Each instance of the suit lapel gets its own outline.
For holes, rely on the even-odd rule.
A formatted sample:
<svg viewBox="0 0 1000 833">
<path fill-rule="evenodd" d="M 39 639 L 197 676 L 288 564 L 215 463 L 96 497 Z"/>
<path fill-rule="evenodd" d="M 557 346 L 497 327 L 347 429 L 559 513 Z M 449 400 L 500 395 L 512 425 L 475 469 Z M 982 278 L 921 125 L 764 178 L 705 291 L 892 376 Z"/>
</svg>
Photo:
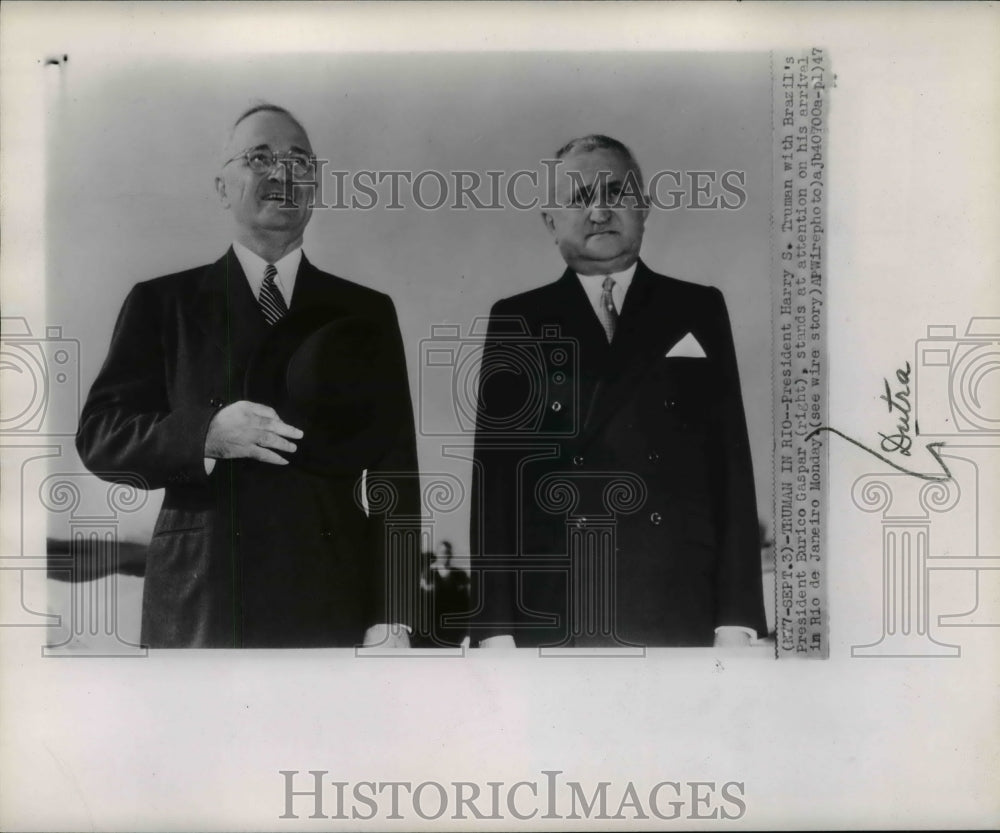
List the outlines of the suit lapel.
<svg viewBox="0 0 1000 833">
<path fill-rule="evenodd" d="M 560 338 L 570 340 L 575 344 L 578 364 L 574 373 L 574 380 L 577 412 L 584 424 L 592 406 L 595 386 L 603 371 L 608 358 L 609 346 L 603 329 L 578 278 L 572 270 L 567 269 L 554 286 L 555 291 L 550 298 L 551 308 L 543 312 L 542 319 L 547 323 L 556 323 L 560 328 Z"/>
<path fill-rule="evenodd" d="M 656 360 L 689 329 L 685 320 L 686 311 L 672 301 L 666 279 L 649 270 L 640 259 L 624 304 L 606 365 L 594 392 L 593 403 L 584 426 L 584 438 L 592 437 L 614 412 L 626 401 L 629 392 L 649 370 L 652 363 Z M 596 319 L 591 309 L 591 317 Z"/>
<path fill-rule="evenodd" d="M 576 339 L 580 347 L 587 353 L 599 352 L 603 354 L 607 352 L 608 347 L 605 333 L 578 278 L 572 270 L 567 269 L 557 283 L 559 316 L 562 320 L 562 336 Z"/>
<path fill-rule="evenodd" d="M 251 352 L 267 330 L 266 325 L 242 268 L 231 247 L 223 257 L 205 270 L 196 300 L 194 315 L 206 338 L 220 350 L 224 357 L 223 367 L 230 378 L 241 379 Z"/>
<path fill-rule="evenodd" d="M 213 344 L 224 353 L 228 352 L 226 341 L 228 311 L 227 290 L 231 277 L 228 273 L 228 252 L 221 259 L 205 268 L 193 303 L 192 315 L 207 341 Z"/>
<path fill-rule="evenodd" d="M 324 306 L 332 314 L 339 312 L 345 315 L 351 315 L 356 313 L 349 305 L 345 306 L 344 280 L 319 270 L 303 255 L 300 264 L 290 305 L 290 310 L 310 309 Z"/>
<path fill-rule="evenodd" d="M 322 301 L 323 289 L 323 279 L 303 253 L 296 276 L 295 285 L 291 301 L 289 305 L 290 310 L 308 307 L 316 305 Z"/>
</svg>

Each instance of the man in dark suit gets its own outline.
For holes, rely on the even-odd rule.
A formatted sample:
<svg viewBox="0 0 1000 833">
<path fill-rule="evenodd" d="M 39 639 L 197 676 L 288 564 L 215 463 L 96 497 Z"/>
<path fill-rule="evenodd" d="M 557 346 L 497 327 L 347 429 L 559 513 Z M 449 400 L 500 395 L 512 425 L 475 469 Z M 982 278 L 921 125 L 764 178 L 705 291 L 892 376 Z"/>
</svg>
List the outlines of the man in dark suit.
<svg viewBox="0 0 1000 833">
<path fill-rule="evenodd" d="M 495 303 L 483 356 L 476 441 L 472 530 L 473 572 L 478 588 L 474 634 L 482 647 L 526 646 L 583 647 L 744 645 L 766 634 L 754 482 L 734 347 L 724 299 L 718 290 L 655 274 L 638 257 L 648 210 L 639 167 L 628 148 L 613 138 L 593 134 L 570 142 L 556 154 L 559 161 L 543 219 L 569 268 L 558 281 Z"/>
<path fill-rule="evenodd" d="M 302 254 L 303 233 L 312 215 L 311 190 L 317 167 L 306 131 L 285 108 L 260 104 L 241 115 L 232 130 L 216 185 L 222 206 L 231 213 L 235 227 L 234 243 L 218 262 L 134 285 L 123 305 L 105 362 L 91 390 L 80 419 L 76 445 L 84 462 L 97 476 L 114 481 L 140 477 L 146 488 L 167 490 L 148 553 L 142 616 L 142 642 L 153 647 L 303 647 L 408 644 L 404 610 L 388 604 L 385 516 L 366 504 L 365 485 L 378 478 L 395 490 L 396 514 L 419 515 L 415 438 L 404 354 L 394 307 L 388 296 L 318 270 Z M 270 402 L 250 400 L 248 385 L 270 392 L 270 382 L 252 375 L 309 315 L 333 333 L 350 333 L 359 321 L 382 340 L 387 358 L 377 383 L 395 412 L 381 435 L 360 441 L 347 428 L 336 428 L 338 413 L 321 414 L 311 425 L 288 425 Z M 324 360 L 308 366 L 321 392 L 337 381 L 323 378 Z M 362 346 L 340 338 L 340 352 L 362 351 Z M 326 456 L 302 457 L 311 440 Z M 268 372 L 284 380 L 284 366 Z M 334 361 L 358 361 L 337 355 Z"/>
</svg>

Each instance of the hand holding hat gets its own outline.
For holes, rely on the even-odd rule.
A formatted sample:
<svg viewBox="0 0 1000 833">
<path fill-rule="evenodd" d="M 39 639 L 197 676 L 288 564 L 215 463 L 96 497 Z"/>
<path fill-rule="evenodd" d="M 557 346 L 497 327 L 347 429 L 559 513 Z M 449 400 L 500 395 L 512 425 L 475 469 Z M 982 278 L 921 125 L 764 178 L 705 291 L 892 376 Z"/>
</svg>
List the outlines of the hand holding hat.
<svg viewBox="0 0 1000 833">
<path fill-rule="evenodd" d="M 289 424 L 301 427 L 303 433 L 287 461 L 319 475 L 353 474 L 378 462 L 399 431 L 406 403 L 400 400 L 402 386 L 394 371 L 390 344 L 376 322 L 332 307 L 315 307 L 291 312 L 273 326 L 251 358 L 245 381 L 245 398 L 266 405 Z"/>
<path fill-rule="evenodd" d="M 266 405 L 243 400 L 232 404 L 218 411 L 210 422 L 205 445 L 205 456 L 218 459 L 249 458 L 276 465 L 287 465 L 289 461 L 275 451 L 294 453 L 297 447 L 291 440 L 301 439 L 304 434 L 301 430 L 283 422 L 273 408 Z"/>
</svg>

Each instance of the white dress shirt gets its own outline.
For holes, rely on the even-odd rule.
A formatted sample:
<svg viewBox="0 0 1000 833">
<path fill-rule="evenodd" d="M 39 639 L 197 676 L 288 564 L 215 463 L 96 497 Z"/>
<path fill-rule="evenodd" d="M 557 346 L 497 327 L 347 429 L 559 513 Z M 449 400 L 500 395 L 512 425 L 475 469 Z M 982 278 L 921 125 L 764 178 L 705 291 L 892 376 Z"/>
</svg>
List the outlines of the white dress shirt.
<svg viewBox="0 0 1000 833">
<path fill-rule="evenodd" d="M 596 315 L 601 321 L 600 311 L 604 280 L 610 275 L 615 281 L 612 291 L 612 296 L 617 312 L 621 314 L 626 295 L 634 276 L 637 264 L 633 263 L 629 268 L 620 272 L 585 275 L 576 274 L 587 296 Z"/>
<path fill-rule="evenodd" d="M 290 307 L 297 274 L 302 257 L 302 250 L 300 245 L 273 264 L 277 270 L 275 282 L 285 301 L 286 305 Z M 259 298 L 259 294 L 264 278 L 264 273 L 268 263 L 256 254 L 238 242 L 234 242 L 233 247 L 255 298 Z"/>
</svg>

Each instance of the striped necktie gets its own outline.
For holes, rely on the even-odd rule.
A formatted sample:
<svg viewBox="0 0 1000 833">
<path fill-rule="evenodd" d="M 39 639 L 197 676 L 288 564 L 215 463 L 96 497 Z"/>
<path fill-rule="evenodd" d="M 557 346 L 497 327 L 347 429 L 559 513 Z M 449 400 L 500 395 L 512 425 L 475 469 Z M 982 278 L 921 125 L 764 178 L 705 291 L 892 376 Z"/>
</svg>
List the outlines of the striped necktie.
<svg viewBox="0 0 1000 833">
<path fill-rule="evenodd" d="M 269 325 L 273 325 L 288 312 L 288 307 L 275 281 L 277 270 L 273 264 L 268 264 L 264 273 L 264 278 L 259 295 L 258 302 L 265 319 Z"/>
<path fill-rule="evenodd" d="M 607 275 L 602 284 L 602 292 L 599 305 L 598 314 L 599 319 L 604 329 L 609 343 L 613 339 L 619 318 L 619 313 L 615 306 L 612 292 L 615 282 L 613 277 Z"/>
</svg>

